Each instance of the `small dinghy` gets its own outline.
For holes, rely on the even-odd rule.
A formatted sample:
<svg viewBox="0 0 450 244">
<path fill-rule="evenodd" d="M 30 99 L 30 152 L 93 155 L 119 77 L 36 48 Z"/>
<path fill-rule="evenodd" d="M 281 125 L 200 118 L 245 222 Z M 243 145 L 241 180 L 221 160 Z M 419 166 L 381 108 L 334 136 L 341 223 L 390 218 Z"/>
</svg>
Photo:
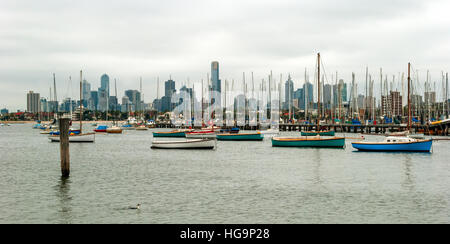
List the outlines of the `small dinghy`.
<svg viewBox="0 0 450 244">
<path fill-rule="evenodd" d="M 142 125 L 135 128 L 137 129 L 135 130 L 140 131 L 145 131 L 149 129 L 144 125 Z"/>
<path fill-rule="evenodd" d="M 312 137 L 300 137 L 296 138 L 282 137 L 278 137 L 272 138 L 272 147 L 302 147 L 306 148 L 310 147 L 315 148 L 345 148 L 345 138 L 341 137 L 329 137 L 325 138 L 318 136 L 314 136 Z"/>
<path fill-rule="evenodd" d="M 112 126 L 112 127 L 106 129 L 106 132 L 110 134 L 121 134 L 123 130 L 122 129 L 122 128 L 116 126 Z"/>
<path fill-rule="evenodd" d="M 97 127 L 94 131 L 94 132 L 101 133 L 106 133 L 107 131 L 108 126 L 104 125 L 101 125 Z"/>
<path fill-rule="evenodd" d="M 151 148 L 154 149 L 214 149 L 216 145 L 216 144 L 214 140 L 204 139 L 186 139 L 188 140 L 172 141 L 153 141 L 152 144 Z"/>
</svg>

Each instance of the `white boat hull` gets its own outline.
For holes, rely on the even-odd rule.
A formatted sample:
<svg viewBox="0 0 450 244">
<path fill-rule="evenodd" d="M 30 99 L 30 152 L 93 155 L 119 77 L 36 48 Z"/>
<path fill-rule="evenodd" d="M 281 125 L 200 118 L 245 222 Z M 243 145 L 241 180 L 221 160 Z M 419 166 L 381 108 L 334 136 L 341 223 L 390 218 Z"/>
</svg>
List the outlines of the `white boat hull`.
<svg viewBox="0 0 450 244">
<path fill-rule="evenodd" d="M 69 136 L 69 142 L 77 142 L 88 143 L 95 142 L 95 133 L 87 133 L 89 134 L 85 134 L 75 135 Z M 60 137 L 59 135 L 57 136 L 50 136 L 49 138 L 51 142 L 60 142 Z"/>
<path fill-rule="evenodd" d="M 195 139 L 216 139 L 216 134 L 214 133 L 198 134 L 191 134 L 187 133 L 185 134 L 186 138 Z"/>
<path fill-rule="evenodd" d="M 192 140 L 176 141 L 153 141 L 152 144 L 151 148 L 158 149 L 214 149 L 216 144 L 214 140 L 202 139 L 190 139 Z"/>
</svg>

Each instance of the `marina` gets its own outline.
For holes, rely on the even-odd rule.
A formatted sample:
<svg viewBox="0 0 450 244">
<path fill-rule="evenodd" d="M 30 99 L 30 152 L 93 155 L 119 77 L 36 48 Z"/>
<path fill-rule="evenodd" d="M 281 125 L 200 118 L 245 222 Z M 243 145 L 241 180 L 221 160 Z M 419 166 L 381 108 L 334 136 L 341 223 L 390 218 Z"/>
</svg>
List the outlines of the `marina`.
<svg viewBox="0 0 450 244">
<path fill-rule="evenodd" d="M 347 139 L 345 149 L 294 148 L 272 147 L 272 141 L 268 138 L 259 143 L 240 141 L 231 142 L 219 141 L 215 150 L 155 150 L 151 150 L 153 128 L 146 132 L 127 130 L 122 135 L 98 134 L 94 144 L 70 144 L 71 156 L 71 177 L 66 180 L 60 180 L 59 159 L 59 144 L 49 142 L 46 135 L 41 135 L 28 124 L 14 124 L 0 129 L 0 136 L 9 140 L 0 140 L 2 151 L 0 168 L 1 204 L 3 208 L 14 205 L 14 209 L 0 212 L 0 222 L 19 223 L 225 223 L 233 222 L 250 223 L 287 223 L 448 223 L 450 210 L 448 188 L 450 184 L 449 141 L 433 141 L 433 153 L 385 153 L 359 152 L 350 145 L 357 140 Z M 115 209 L 128 205 L 142 203 L 140 214 Z M 366 135 L 366 141 L 383 141 L 384 136 Z M 280 132 L 280 137 L 298 137 L 298 132 Z M 340 132 L 335 136 L 344 136 Z"/>
</svg>

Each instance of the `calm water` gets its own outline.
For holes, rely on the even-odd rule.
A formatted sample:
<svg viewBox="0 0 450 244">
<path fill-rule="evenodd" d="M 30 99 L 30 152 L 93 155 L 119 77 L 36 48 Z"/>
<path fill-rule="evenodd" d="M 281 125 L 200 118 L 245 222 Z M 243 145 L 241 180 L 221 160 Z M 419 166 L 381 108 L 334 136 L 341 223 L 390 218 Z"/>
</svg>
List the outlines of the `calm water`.
<svg viewBox="0 0 450 244">
<path fill-rule="evenodd" d="M 0 223 L 450 223 L 450 141 L 434 141 L 434 154 L 374 153 L 361 153 L 353 151 L 348 139 L 346 149 L 316 149 L 272 148 L 270 140 L 259 142 L 219 142 L 216 151 L 181 151 L 151 150 L 151 131 L 127 131 L 122 135 L 97 135 L 95 144 L 71 144 L 71 177 L 66 181 L 60 179 L 59 144 L 49 143 L 46 135 L 40 135 L 38 130 L 32 130 L 30 124 L 0 127 Z M 126 207 L 142 203 L 141 210 L 127 210 Z"/>
</svg>

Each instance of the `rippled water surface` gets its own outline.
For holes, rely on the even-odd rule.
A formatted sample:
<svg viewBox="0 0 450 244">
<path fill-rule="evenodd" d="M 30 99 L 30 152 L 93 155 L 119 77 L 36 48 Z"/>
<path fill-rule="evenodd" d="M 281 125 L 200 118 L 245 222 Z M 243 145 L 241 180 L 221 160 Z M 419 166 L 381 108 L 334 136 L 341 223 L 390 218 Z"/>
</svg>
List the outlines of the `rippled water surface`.
<svg viewBox="0 0 450 244">
<path fill-rule="evenodd" d="M 41 135 L 28 124 L 0 127 L 0 223 L 450 223 L 450 141 L 435 141 L 433 154 L 377 153 L 354 152 L 348 139 L 346 149 L 319 149 L 273 148 L 269 139 L 259 142 L 218 142 L 215 151 L 157 150 L 150 149 L 152 138 L 151 131 L 126 131 L 121 135 L 97 135 L 95 144 L 70 144 L 71 154 L 71 177 L 66 180 L 60 179 L 59 144 L 50 143 L 45 135 Z M 128 210 L 127 207 L 142 203 L 141 210 Z M 368 140 L 379 140 L 379 137 L 369 136 Z M 296 135 L 291 132 L 282 135 Z"/>
</svg>

